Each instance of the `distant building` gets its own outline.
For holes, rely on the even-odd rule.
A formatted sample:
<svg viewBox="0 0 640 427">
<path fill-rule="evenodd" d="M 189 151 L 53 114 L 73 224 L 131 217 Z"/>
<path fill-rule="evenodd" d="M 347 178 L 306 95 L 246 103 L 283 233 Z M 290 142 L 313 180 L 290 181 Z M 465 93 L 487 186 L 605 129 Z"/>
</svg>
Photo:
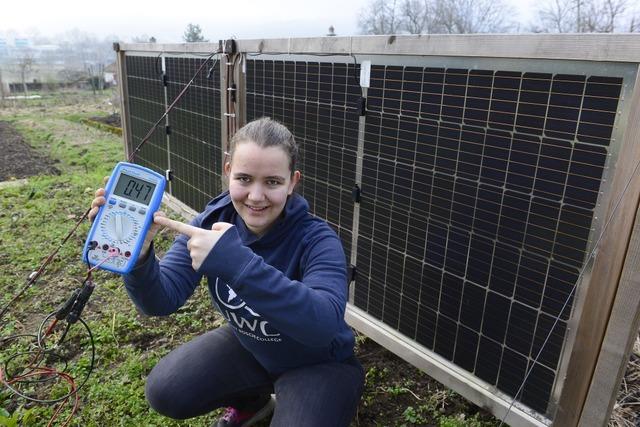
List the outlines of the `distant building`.
<svg viewBox="0 0 640 427">
<path fill-rule="evenodd" d="M 116 85 L 117 83 L 117 72 L 116 63 L 114 62 L 105 67 L 104 72 L 104 81 L 107 86 Z"/>
</svg>

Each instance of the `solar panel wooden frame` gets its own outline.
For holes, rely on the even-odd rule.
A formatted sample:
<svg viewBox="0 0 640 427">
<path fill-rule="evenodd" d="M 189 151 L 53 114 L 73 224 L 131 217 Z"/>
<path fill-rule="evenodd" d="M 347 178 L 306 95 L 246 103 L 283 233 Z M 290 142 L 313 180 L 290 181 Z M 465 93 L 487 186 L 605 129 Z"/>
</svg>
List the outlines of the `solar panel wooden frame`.
<svg viewBox="0 0 640 427">
<path fill-rule="evenodd" d="M 592 378 L 583 372 L 592 372 L 598 358 L 603 359 L 607 352 L 600 344 L 616 292 L 623 293 L 629 286 L 619 290 L 616 285 L 603 289 L 590 283 L 617 283 L 623 264 L 626 245 L 630 238 L 633 215 L 639 193 L 637 179 L 628 180 L 639 157 L 631 141 L 638 132 L 638 91 L 636 87 L 639 38 L 633 35 L 578 35 L 572 36 L 528 35 L 524 36 L 429 36 L 290 39 L 236 41 L 240 52 L 261 53 L 263 58 L 327 63 L 327 58 L 300 55 L 356 55 L 358 63 L 369 58 L 376 65 L 423 66 L 427 64 L 447 64 L 446 69 L 529 71 L 543 72 L 547 65 L 553 74 L 582 74 L 584 69 L 605 71 L 593 75 L 611 75 L 611 70 L 617 70 L 615 75 L 623 76 L 621 107 L 615 116 L 616 130 L 614 149 L 607 152 L 607 158 L 618 157 L 614 172 L 605 178 L 598 203 L 602 206 L 596 215 L 598 219 L 589 236 L 593 245 L 615 203 L 620 201 L 619 212 L 607 225 L 608 232 L 600 243 L 599 254 L 582 279 L 575 306 L 568 323 L 570 332 L 564 340 L 560 373 L 573 380 L 554 384 L 551 406 L 539 413 L 519 404 L 508 410 L 511 400 L 509 396 L 496 390 L 398 331 L 353 305 L 348 309 L 348 320 L 357 328 L 476 403 L 489 408 L 500 418 L 508 411 L 506 421 L 513 425 L 575 425 L 590 422 L 580 418 L 583 402 L 597 394 L 597 390 L 588 390 Z M 141 46 L 153 51 L 205 53 L 204 46 L 182 45 Z M 238 124 L 243 122 L 248 106 L 242 102 L 246 96 L 243 73 L 236 75 L 239 86 Z M 358 233 L 362 206 L 355 204 L 353 212 L 355 218 L 351 230 L 356 253 L 351 258 L 357 266 Z M 335 56 L 336 62 L 349 63 L 351 59 Z M 358 159 L 365 157 L 363 147 L 358 148 Z M 362 142 L 365 137 L 362 122 L 359 138 Z M 605 171 L 612 171 L 613 164 L 609 159 Z M 133 45 L 123 50 L 139 49 L 141 45 Z M 361 179 L 363 165 L 357 165 Z M 230 134 L 234 129 L 222 129 Z M 625 198 L 619 198 L 624 190 Z"/>
</svg>

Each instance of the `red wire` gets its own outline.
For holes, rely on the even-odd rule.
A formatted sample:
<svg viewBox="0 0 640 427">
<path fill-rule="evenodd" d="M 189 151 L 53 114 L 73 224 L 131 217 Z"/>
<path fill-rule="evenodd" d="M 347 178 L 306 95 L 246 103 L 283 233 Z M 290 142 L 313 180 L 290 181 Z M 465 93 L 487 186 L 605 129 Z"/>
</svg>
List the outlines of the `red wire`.
<svg viewBox="0 0 640 427">
<path fill-rule="evenodd" d="M 77 389 L 75 382 L 72 376 L 64 372 L 59 371 L 53 368 L 44 367 L 40 367 L 26 374 L 19 375 L 9 380 L 5 380 L 2 368 L 0 368 L 0 382 L 5 383 L 10 385 L 24 380 L 33 376 L 46 374 L 59 377 L 65 380 L 69 384 L 70 388 L 69 394 L 74 396 L 74 404 L 69 416 L 62 426 L 65 427 L 69 425 L 72 419 L 77 412 L 79 405 L 79 395 L 76 393 Z M 47 427 L 51 427 L 60 414 L 65 405 L 69 402 L 69 396 L 61 401 L 54 412 L 47 425 Z"/>
</svg>

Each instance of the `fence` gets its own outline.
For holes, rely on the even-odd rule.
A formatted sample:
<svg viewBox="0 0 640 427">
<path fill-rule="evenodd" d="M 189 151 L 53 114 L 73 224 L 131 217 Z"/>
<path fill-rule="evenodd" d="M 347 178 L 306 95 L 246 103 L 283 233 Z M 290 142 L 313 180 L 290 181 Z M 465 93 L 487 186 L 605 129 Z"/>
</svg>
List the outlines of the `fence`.
<svg viewBox="0 0 640 427">
<path fill-rule="evenodd" d="M 264 115 L 272 117 L 289 126 L 301 147 L 303 180 L 298 190 L 308 199 L 314 214 L 327 220 L 338 231 L 354 273 L 347 316 L 351 325 L 511 425 L 605 425 L 639 320 L 640 294 L 638 290 L 635 215 L 640 194 L 638 138 L 640 131 L 640 96 L 637 87 L 640 40 L 636 35 L 477 35 L 242 40 L 180 45 L 134 44 L 117 46 L 122 85 L 124 135 L 128 151 L 134 148 L 204 61 L 208 62 L 182 100 L 168 116 L 164 132 L 157 132 L 135 161 L 159 171 L 170 171 L 169 198 L 187 212 L 199 210 L 224 188 L 222 165 L 229 138 L 241 124 Z M 221 46 L 224 52 L 210 57 Z"/>
</svg>

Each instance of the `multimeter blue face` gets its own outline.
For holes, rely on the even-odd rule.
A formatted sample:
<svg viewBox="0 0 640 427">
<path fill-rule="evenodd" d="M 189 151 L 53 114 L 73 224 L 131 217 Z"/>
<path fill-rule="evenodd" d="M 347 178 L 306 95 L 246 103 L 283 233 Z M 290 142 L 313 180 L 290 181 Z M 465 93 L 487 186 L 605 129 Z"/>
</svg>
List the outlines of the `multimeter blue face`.
<svg viewBox="0 0 640 427">
<path fill-rule="evenodd" d="M 88 234 L 84 249 L 84 259 L 91 265 L 110 271 L 122 274 L 128 273 L 136 262 L 148 230 L 153 223 L 153 214 L 160 206 L 165 185 L 165 180 L 163 176 L 149 169 L 130 163 L 120 162 L 113 171 L 105 192 L 107 203 L 101 207 Z"/>
<path fill-rule="evenodd" d="M 120 196 L 142 204 L 148 205 L 154 192 L 156 185 L 152 183 L 136 178 L 126 174 L 122 173 L 119 178 L 113 191 L 114 195 Z"/>
</svg>

